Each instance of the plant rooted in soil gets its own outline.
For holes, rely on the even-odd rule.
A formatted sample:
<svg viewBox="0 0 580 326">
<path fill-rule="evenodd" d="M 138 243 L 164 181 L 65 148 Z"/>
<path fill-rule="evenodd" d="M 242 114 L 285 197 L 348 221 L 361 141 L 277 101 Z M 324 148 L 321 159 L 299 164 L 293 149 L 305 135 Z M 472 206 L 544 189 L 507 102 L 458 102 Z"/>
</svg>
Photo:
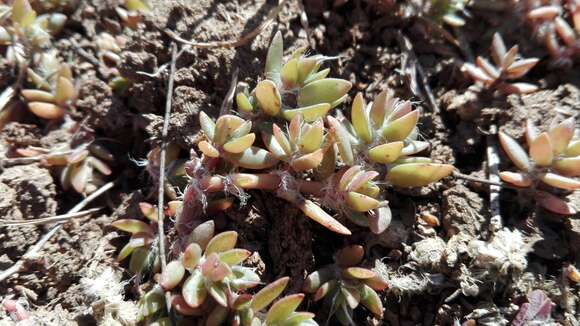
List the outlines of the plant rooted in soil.
<svg viewBox="0 0 580 326">
<path fill-rule="evenodd" d="M 572 140 L 575 129 L 575 118 L 570 118 L 555 124 L 547 131 L 539 132 L 535 126 L 528 121 L 526 128 L 526 139 L 529 146 L 528 153 L 512 138 L 503 132 L 499 134 L 500 143 L 510 159 L 519 170 L 519 172 L 501 172 L 500 176 L 502 180 L 518 187 L 529 188 L 539 188 L 542 184 L 565 191 L 574 191 L 580 189 L 580 180 L 576 179 L 580 174 L 580 140 Z M 553 212 L 567 215 L 575 213 L 575 209 L 563 200 L 545 191 L 538 191 L 536 195 L 539 205 Z"/>
<path fill-rule="evenodd" d="M 480 56 L 477 57 L 475 65 L 471 63 L 464 63 L 462 69 L 468 76 L 485 90 L 498 91 L 505 94 L 523 94 L 535 92 L 539 87 L 528 83 L 509 83 L 508 80 L 518 79 L 522 77 L 538 63 L 539 59 L 535 58 L 518 58 L 518 52 L 519 48 L 515 44 L 508 51 L 500 34 L 496 33 L 493 38 L 491 49 L 491 53 L 494 64 L 491 63 L 486 59 Z"/>
</svg>

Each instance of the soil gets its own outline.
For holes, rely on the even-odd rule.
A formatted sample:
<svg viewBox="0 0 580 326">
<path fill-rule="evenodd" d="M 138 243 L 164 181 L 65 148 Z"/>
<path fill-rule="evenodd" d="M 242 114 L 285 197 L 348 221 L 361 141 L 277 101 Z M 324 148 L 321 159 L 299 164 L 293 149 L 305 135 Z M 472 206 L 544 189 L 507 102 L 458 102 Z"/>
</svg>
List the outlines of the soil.
<svg viewBox="0 0 580 326">
<path fill-rule="evenodd" d="M 235 40 L 256 28 L 276 5 L 276 1 L 248 0 L 149 1 L 152 9 L 135 30 L 124 29 L 115 9 L 119 4 L 116 0 L 89 0 L 68 11 L 69 21 L 54 41 L 61 58 L 71 62 L 79 94 L 68 121 L 61 125 L 39 120 L 22 107 L 0 130 L 0 220 L 22 221 L 64 214 L 84 197 L 62 186 L 60 170 L 36 162 L 11 164 L 17 150 L 32 146 L 51 148 L 92 139 L 103 140 L 115 157 L 108 180 L 117 180 L 117 186 L 90 204 L 102 210 L 89 217 L 74 218 L 64 223 L 62 229 L 43 247 L 39 255 L 26 260 L 25 269 L 0 283 L 0 299 L 18 300 L 32 316 L 33 325 L 114 325 L 110 318 L 126 326 L 136 321 L 103 314 L 103 298 L 88 294 L 86 283 L 111 269 L 124 304 L 133 307 L 141 290 L 116 255 L 128 238 L 109 226 L 115 219 L 140 217 L 138 202 L 157 202 L 157 177 L 139 163 L 160 141 L 166 97 L 167 70 L 155 73 L 170 61 L 172 40 L 163 30 L 168 29 L 181 37 L 202 42 Z M 236 68 L 239 80 L 253 84 L 263 69 L 268 44 L 276 31 L 282 31 L 287 56 L 295 49 L 308 45 L 310 52 L 339 57 L 326 63 L 334 77 L 350 80 L 354 86 L 350 96 L 361 91 L 369 101 L 384 88 L 392 88 L 400 98 L 409 99 L 424 113 L 420 121 L 421 136 L 432 144 L 429 154 L 435 161 L 453 164 L 461 173 L 485 179 L 487 175 L 486 138 L 492 124 L 525 144 L 523 124 L 526 118 L 546 128 L 552 119 L 580 115 L 580 78 L 577 65 L 565 70 L 553 69 L 543 48 L 532 41 L 531 31 L 523 27 L 517 9 L 499 13 L 474 8 L 468 24 L 453 35 L 462 40 L 463 49 L 452 44 L 418 18 L 417 1 L 359 1 L 287 0 L 275 22 L 241 47 L 186 48 L 177 61 L 168 140 L 180 147 L 179 157 L 186 158 L 199 139 L 198 113 L 202 111 L 217 117 Z M 512 238 L 501 239 L 490 230 L 489 187 L 483 184 L 448 177 L 435 185 L 413 190 L 387 189 L 393 217 L 389 228 L 379 236 L 354 226 L 352 237 L 339 237 L 304 217 L 300 211 L 270 194 L 250 191 L 249 199 L 214 217 L 217 230 L 236 230 L 239 234 L 239 247 L 255 252 L 245 263 L 255 269 L 265 283 L 286 275 L 292 277 L 286 293 L 300 292 L 305 275 L 332 261 L 333 252 L 348 244 L 365 244 L 365 264 L 386 278 L 390 286 L 382 295 L 386 310 L 383 321 L 373 320 L 364 310 L 354 313 L 357 325 L 453 325 L 456 320 L 467 325 L 505 325 L 512 321 L 530 290 L 542 289 L 554 303 L 550 323 L 578 326 L 580 319 L 578 285 L 569 282 L 562 272 L 567 265 L 580 263 L 576 250 L 580 245 L 580 214 L 563 218 L 535 208 L 530 199 L 510 188 L 500 193 L 501 215 L 507 228 L 522 235 L 522 245 L 498 269 L 486 270 L 475 265 L 480 253 L 473 251 L 478 241 L 504 241 L 509 252 Z M 468 56 L 487 55 L 494 31 L 500 31 L 507 44 L 519 44 L 521 53 L 543 59 L 524 79 L 542 88 L 534 94 L 496 97 L 475 94 L 459 69 Z M 19 260 L 51 225 L 20 226 L 0 226 L 0 271 Z M 94 58 L 98 58 L 97 35 L 104 31 L 123 39 L 117 71 L 129 82 L 125 90 L 111 88 L 108 68 L 95 65 L 75 45 Z M 4 58 L 0 58 L 0 90 L 16 81 L 15 71 Z M 0 325 L 14 325 L 16 317 L 0 307 Z M 418 222 L 418 217 L 427 212 L 441 223 L 432 227 Z M 513 168 L 504 153 L 500 150 L 501 170 Z M 567 196 L 580 209 L 580 193 Z M 318 303 L 307 304 L 304 309 L 323 310 Z M 427 87 L 436 101 L 429 102 Z M 402 44 L 408 39 L 413 51 Z"/>
</svg>

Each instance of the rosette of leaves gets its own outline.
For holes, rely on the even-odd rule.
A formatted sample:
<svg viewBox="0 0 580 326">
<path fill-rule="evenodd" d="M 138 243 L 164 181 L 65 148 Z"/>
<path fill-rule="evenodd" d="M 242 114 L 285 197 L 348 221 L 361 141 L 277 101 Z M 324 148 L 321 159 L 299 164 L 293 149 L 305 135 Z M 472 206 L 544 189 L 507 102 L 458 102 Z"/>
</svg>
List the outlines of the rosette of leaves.
<svg viewBox="0 0 580 326">
<path fill-rule="evenodd" d="M 63 29 L 67 19 L 66 15 L 58 13 L 50 13 L 39 15 L 32 8 L 28 0 L 15 0 L 11 6 L 0 5 L 0 9 L 3 19 L 10 17 L 10 22 L 0 25 L 0 46 L 7 46 L 6 55 L 9 61 L 19 66 L 27 62 L 34 52 L 40 51 L 50 43 L 51 36 L 55 35 Z"/>
<path fill-rule="evenodd" d="M 90 194 L 96 190 L 105 183 L 105 177 L 113 173 L 108 163 L 116 161 L 113 155 L 108 149 L 96 142 L 88 144 L 84 144 L 72 150 L 67 145 L 61 148 L 53 149 L 48 149 L 36 147 L 30 147 L 23 149 L 18 149 L 17 152 L 21 156 L 38 159 L 41 165 L 51 168 L 62 168 L 60 175 L 61 186 L 66 190 L 71 188 L 81 194 Z"/>
<path fill-rule="evenodd" d="M 329 178 L 330 183 L 320 189 L 318 195 L 322 197 L 321 202 L 326 206 L 340 212 L 352 222 L 360 226 L 369 227 L 373 233 L 379 234 L 383 232 L 389 224 L 391 219 L 391 213 L 387 202 L 381 198 L 381 190 L 374 180 L 379 174 L 377 171 L 367 170 L 358 165 L 350 167 L 345 167 Z"/>
<path fill-rule="evenodd" d="M 309 312 L 297 312 L 296 310 L 304 298 L 304 294 L 295 294 L 284 297 L 274 302 L 286 287 L 290 277 L 283 277 L 269 284 L 253 295 L 245 294 L 239 295 L 235 297 L 233 315 L 230 321 L 230 325 L 239 326 L 258 326 L 262 325 L 267 326 L 273 325 L 288 326 L 292 326 L 296 325 L 301 326 L 318 325 L 313 319 L 315 315 Z M 266 308 L 273 302 L 270 308 L 266 310 Z"/>
<path fill-rule="evenodd" d="M 503 132 L 499 134 L 500 142 L 506 154 L 518 169 L 518 172 L 502 171 L 500 175 L 502 180 L 518 187 L 527 188 L 535 188 L 542 184 L 566 191 L 574 191 L 580 189 L 580 180 L 574 177 L 580 176 L 580 141 L 571 141 L 574 135 L 575 125 L 574 118 L 570 118 L 553 125 L 548 131 L 540 132 L 528 121 L 526 128 L 526 137 L 529 147 L 527 154 L 518 142 Z M 553 212 L 566 215 L 575 213 L 575 209 L 561 199 L 546 192 L 538 192 L 537 197 L 538 203 L 543 207 Z"/>
<path fill-rule="evenodd" d="M 203 314 L 207 320 L 225 320 L 231 310 L 235 309 L 243 298 L 238 300 L 238 294 L 259 284 L 261 278 L 251 269 L 240 264 L 251 255 L 251 251 L 235 248 L 237 240 L 237 233 L 233 231 L 222 232 L 214 236 L 214 226 L 212 221 L 201 224 L 195 228 L 189 237 L 189 243 L 179 258 L 169 262 L 160 277 L 159 282 L 162 290 L 178 292 L 173 307 L 179 312 L 185 315 L 194 315 Z M 218 325 L 222 322 L 218 322 L 211 325 Z"/>
<path fill-rule="evenodd" d="M 377 291 L 382 291 L 388 287 L 387 283 L 373 271 L 368 269 L 356 266 L 363 260 L 364 254 L 364 250 L 362 246 L 354 245 L 343 248 L 335 255 L 335 263 L 324 267 L 312 273 L 307 277 L 303 290 L 307 293 L 311 293 L 314 301 L 318 301 L 324 299 L 324 304 L 329 310 L 330 315 L 335 315 L 338 321 L 344 325 L 357 325 L 353 320 L 353 310 L 357 308 L 361 304 L 380 319 L 383 314 L 383 306 Z"/>
<path fill-rule="evenodd" d="M 317 168 L 322 161 L 324 153 L 322 146 L 324 142 L 324 132 L 325 130 L 323 122 L 320 118 L 311 124 L 303 122 L 302 115 L 300 114 L 293 117 L 288 127 L 288 132 L 285 134 L 277 124 L 273 124 L 272 129 L 272 133 L 263 133 L 262 136 L 264 142 L 270 153 L 279 160 L 285 162 L 296 172 L 300 172 Z"/>
<path fill-rule="evenodd" d="M 251 93 L 245 85 L 239 85 L 239 90 L 236 96 L 236 101 L 239 113 L 250 117 L 260 115 L 272 117 L 282 117 L 289 121 L 298 113 L 302 114 L 304 120 L 310 122 L 325 116 L 330 110 L 345 101 L 348 92 L 352 86 L 351 82 L 341 79 L 327 78 L 330 69 L 319 70 L 323 62 L 332 58 L 320 55 L 308 56 L 304 55 L 304 49 L 295 51 L 287 62 L 283 64 L 283 45 L 282 36 L 279 31 L 274 37 L 268 51 L 265 67 L 265 79 L 259 82 Z"/>
<path fill-rule="evenodd" d="M 537 37 L 544 45 L 557 64 L 570 65 L 575 57 L 576 59 L 580 53 L 580 3 L 576 0 L 567 1 L 565 6 L 555 1 L 546 3 L 526 0 L 523 3 L 526 13 L 526 18 L 534 30 Z"/>
<path fill-rule="evenodd" d="M 403 187 L 417 187 L 424 186 L 437 181 L 451 174 L 453 170 L 453 165 L 434 163 L 428 158 L 420 157 L 406 157 L 429 148 L 428 142 L 416 140 L 418 134 L 417 125 L 419 114 L 419 110 L 413 110 L 410 101 L 398 102 L 387 90 L 378 95 L 374 103 L 370 105 L 365 105 L 362 94 L 358 94 L 353 102 L 351 113 L 351 122 L 339 120 L 331 116 L 327 117 L 328 124 L 335 137 L 341 160 L 347 165 L 362 164 L 367 165 L 388 164 L 388 170 L 386 178 L 392 185 Z"/>
<path fill-rule="evenodd" d="M 261 148 L 252 146 L 255 140 L 255 134 L 250 132 L 252 129 L 252 122 L 233 115 L 221 115 L 215 122 L 206 114 L 203 111 L 199 114 L 201 127 L 207 139 L 198 143 L 198 147 L 203 154 L 207 157 L 216 159 L 221 157 L 237 166 L 250 169 L 264 169 L 274 166 L 278 161 L 271 153 Z"/>
<path fill-rule="evenodd" d="M 76 98 L 77 92 L 74 83 L 72 72 L 68 65 L 60 63 L 56 57 L 56 52 L 53 51 L 37 55 L 38 60 L 35 70 L 28 68 L 27 71 L 28 79 L 34 88 L 25 89 L 21 90 L 21 96 L 25 100 L 30 111 L 35 115 L 43 119 L 53 120 L 60 119 L 64 117 L 68 109 Z"/>
<path fill-rule="evenodd" d="M 519 47 L 516 45 L 507 50 L 504 41 L 499 33 L 495 33 L 492 41 L 491 52 L 493 64 L 483 57 L 478 56 L 475 64 L 469 63 L 464 63 L 462 69 L 468 76 L 485 89 L 490 90 L 497 90 L 505 94 L 525 94 L 535 92 L 539 87 L 528 83 L 509 83 L 508 80 L 513 80 L 521 78 L 538 63 L 539 59 L 535 58 L 518 58 Z"/>
</svg>

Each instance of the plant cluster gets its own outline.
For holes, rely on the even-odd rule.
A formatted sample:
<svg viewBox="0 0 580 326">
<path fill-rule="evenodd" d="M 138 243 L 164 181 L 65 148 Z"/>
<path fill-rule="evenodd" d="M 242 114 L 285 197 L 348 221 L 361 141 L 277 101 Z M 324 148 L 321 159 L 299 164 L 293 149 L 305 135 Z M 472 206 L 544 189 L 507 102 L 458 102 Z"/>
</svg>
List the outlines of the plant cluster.
<svg viewBox="0 0 580 326">
<path fill-rule="evenodd" d="M 27 148 L 17 149 L 16 152 L 21 156 L 29 158 L 36 158 L 44 166 L 50 168 L 56 168 L 59 173 L 61 184 L 64 190 L 73 189 L 77 192 L 84 195 L 92 193 L 105 183 L 104 178 L 113 172 L 107 163 L 115 162 L 113 154 L 104 146 L 97 142 L 89 142 L 71 149 L 69 144 L 51 149 L 31 146 Z"/>
<path fill-rule="evenodd" d="M 580 1 L 576 0 L 551 1 L 539 0 L 529 0 L 521 2 L 524 9 L 526 21 L 532 28 L 539 42 L 543 43 L 551 57 L 554 59 L 556 64 L 570 66 L 575 59 L 580 55 Z"/>
<path fill-rule="evenodd" d="M 65 25 L 67 18 L 64 14 L 56 13 L 47 13 L 38 16 L 27 0 L 15 0 L 11 7 L 4 6 L 0 8 L 2 19 L 10 22 L 0 27 L 0 46 L 6 46 L 6 56 L 9 62 L 16 66 L 20 74 L 26 76 L 27 86 L 33 87 L 21 89 L 20 95 L 27 103 L 28 107 L 33 114 L 41 118 L 51 120 L 60 119 L 66 114 L 66 110 L 76 98 L 76 92 L 72 72 L 69 66 L 60 62 L 56 50 L 52 48 L 51 37 L 59 32 Z"/>
<path fill-rule="evenodd" d="M 358 225 L 369 226 L 374 233 L 381 233 L 389 225 L 390 211 L 377 177 L 386 180 L 388 184 L 399 187 L 420 187 L 439 180 L 452 172 L 452 165 L 431 162 L 429 158 L 408 156 L 421 152 L 429 147 L 427 142 L 418 140 L 419 134 L 417 127 L 420 112 L 413 109 L 410 102 L 397 100 L 390 91 L 385 91 L 378 95 L 374 103 L 366 104 L 361 93 L 357 95 L 352 104 L 350 121 L 339 115 L 335 117 L 328 114 L 330 110 L 346 100 L 351 83 L 343 79 L 327 78 L 330 69 L 319 70 L 322 63 L 330 58 L 321 55 L 305 56 L 303 50 L 295 51 L 287 62 L 282 61 L 283 44 L 279 32 L 270 46 L 266 62 L 266 77 L 250 93 L 246 84 L 240 85 L 236 100 L 240 116 L 226 114 L 218 117 L 215 121 L 202 111 L 199 116 L 205 139 L 197 143 L 202 156 L 193 158 L 184 168 L 191 181 L 184 194 L 184 202 L 198 202 L 197 206 L 203 206 L 218 193 L 232 193 L 241 197 L 247 189 L 267 190 L 295 205 L 307 216 L 331 230 L 341 234 L 351 234 L 350 230 L 319 206 L 332 209 Z M 201 210 L 190 209 L 182 215 L 182 223 L 192 223 Z M 251 170 L 261 170 L 261 173 L 241 173 L 234 170 L 240 168 Z M 279 126 L 289 120 L 286 128 Z M 260 139 L 263 146 L 256 145 Z"/>
<path fill-rule="evenodd" d="M 491 49 L 491 54 L 494 65 L 483 57 L 478 56 L 475 64 L 469 63 L 464 63 L 462 69 L 470 78 L 486 90 L 498 91 L 505 94 L 524 94 L 534 92 L 539 88 L 532 84 L 519 82 L 517 83 L 511 83 L 507 81 L 518 79 L 522 77 L 538 63 L 539 59 L 535 58 L 522 58 L 518 57 L 518 45 L 511 47 L 508 51 L 500 34 L 494 33 Z"/>
<path fill-rule="evenodd" d="M 253 326 L 258 325 L 304 326 L 318 324 L 313 320 L 314 314 L 307 312 L 297 312 L 296 310 L 304 298 L 304 294 L 289 295 L 274 302 L 285 289 L 289 281 L 288 277 L 281 278 L 265 286 L 259 291 L 252 295 L 246 291 L 261 284 L 260 278 L 252 269 L 241 264 L 252 254 L 248 250 L 235 248 L 238 234 L 234 231 L 227 231 L 214 235 L 215 229 L 213 221 L 208 221 L 197 226 L 186 239 L 185 245 L 179 247 L 177 259 L 170 261 L 162 273 L 155 276 L 159 283 L 143 295 L 139 303 L 141 318 L 152 324 L 166 325 L 169 321 L 164 308 L 166 293 L 170 296 L 171 307 L 179 314 L 179 319 L 185 321 L 195 318 L 203 320 L 204 325 L 221 325 L 226 322 L 231 325 Z M 132 234 L 130 241 L 121 251 L 117 260 L 122 260 L 131 255 L 129 270 L 136 274 L 160 272 L 159 260 L 153 247 L 155 232 L 151 225 L 136 219 L 123 219 L 114 222 L 113 227 Z M 141 211 L 152 223 L 156 223 L 156 208 L 150 204 L 140 203 Z M 181 203 L 173 202 L 167 210 L 168 215 L 173 215 Z"/>
<path fill-rule="evenodd" d="M 387 283 L 373 271 L 368 269 L 356 266 L 363 260 L 364 254 L 364 250 L 362 246 L 356 245 L 345 247 L 335 254 L 335 264 L 325 266 L 310 274 L 306 279 L 304 287 L 304 291 L 313 294 L 313 300 L 318 301 L 324 298 L 324 303 L 331 315 L 335 315 L 342 325 L 355 325 L 353 318 L 353 311 L 361 304 L 379 318 L 383 316 L 383 305 L 376 291 L 382 291 L 388 287 Z"/>
<path fill-rule="evenodd" d="M 576 179 L 580 174 L 580 140 L 573 140 L 575 128 L 575 118 L 570 118 L 555 124 L 547 131 L 539 132 L 535 126 L 528 121 L 526 127 L 526 139 L 529 147 L 528 153 L 512 138 L 501 131 L 499 135 L 500 142 L 504 150 L 510 159 L 519 170 L 519 172 L 501 172 L 500 176 L 502 180 L 518 187 L 544 189 L 540 186 L 547 186 L 565 191 L 574 191 L 580 189 L 580 180 Z M 547 191 L 537 191 L 536 196 L 537 202 L 546 209 L 555 213 L 567 215 L 576 213 L 574 208 L 554 194 Z"/>
</svg>

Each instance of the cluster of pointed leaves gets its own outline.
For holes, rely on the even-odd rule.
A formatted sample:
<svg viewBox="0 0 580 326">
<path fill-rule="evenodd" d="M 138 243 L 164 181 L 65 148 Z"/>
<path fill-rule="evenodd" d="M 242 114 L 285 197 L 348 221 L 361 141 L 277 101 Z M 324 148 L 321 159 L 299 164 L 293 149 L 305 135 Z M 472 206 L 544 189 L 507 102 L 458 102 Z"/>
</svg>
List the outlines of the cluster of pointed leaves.
<svg viewBox="0 0 580 326">
<path fill-rule="evenodd" d="M 534 33 L 545 46 L 551 56 L 559 63 L 566 64 L 570 64 L 573 58 L 580 55 L 580 0 L 568 0 L 564 6 L 560 1 L 542 2 L 539 6 L 537 1 L 532 1 L 528 0 L 523 3 L 527 8 L 526 18 L 535 31 Z"/>
<path fill-rule="evenodd" d="M 312 319 L 315 314 L 295 311 L 305 296 L 302 294 L 291 295 L 274 302 L 264 315 L 264 311 L 286 288 L 289 278 L 284 277 L 268 285 L 253 295 L 244 292 L 249 289 L 261 284 L 259 276 L 250 268 L 241 265 L 251 254 L 249 250 L 235 248 L 237 240 L 237 233 L 233 231 L 222 232 L 214 236 L 214 221 L 208 221 L 195 228 L 188 238 L 189 243 L 179 258 L 168 263 L 159 278 L 159 285 L 142 298 L 140 304 L 140 312 L 143 318 L 156 318 L 163 305 L 164 292 L 171 292 L 171 307 L 182 316 L 192 316 L 202 318 L 206 326 L 227 324 L 243 326 L 277 325 L 300 326 L 317 325 Z"/>
<path fill-rule="evenodd" d="M 300 172 L 317 168 L 322 161 L 325 150 L 322 146 L 325 138 L 324 131 L 325 131 L 323 122 L 320 117 L 312 123 L 303 122 L 303 116 L 299 114 L 293 117 L 288 127 L 287 133 L 284 133 L 277 124 L 273 124 L 272 129 L 272 133 L 263 133 L 262 136 L 264 142 L 270 153 L 279 160 L 288 163 L 293 171 Z"/>
<path fill-rule="evenodd" d="M 30 146 L 26 148 L 15 150 L 20 155 L 26 157 L 36 157 L 40 158 L 40 163 L 47 167 L 53 167 L 62 168 L 60 175 L 61 186 L 66 190 L 72 188 L 77 192 L 84 195 L 92 193 L 105 183 L 105 177 L 113 173 L 107 162 L 114 162 L 115 158 L 110 151 L 100 144 L 94 142 L 92 143 L 79 146 L 73 150 L 57 149 L 53 149 L 49 150 L 44 148 Z"/>
<path fill-rule="evenodd" d="M 122 261 L 130 256 L 129 271 L 134 274 L 141 274 L 149 271 L 158 272 L 160 267 L 158 258 L 156 253 L 152 248 L 151 244 L 155 241 L 157 232 L 156 224 L 158 221 L 158 216 L 157 207 L 145 202 L 140 202 L 139 206 L 141 213 L 145 216 L 149 223 L 136 219 L 120 219 L 113 222 L 111 225 L 117 229 L 131 234 L 131 237 L 127 244 L 123 247 L 117 257 L 117 261 Z M 175 216 L 181 201 L 168 202 L 168 207 L 165 211 L 165 215 Z"/>
<path fill-rule="evenodd" d="M 573 140 L 575 128 L 574 118 L 570 118 L 558 123 L 554 122 L 549 131 L 541 132 L 528 120 L 526 127 L 526 138 L 529 148 L 528 153 L 512 138 L 501 131 L 499 135 L 500 142 L 505 152 L 520 172 L 510 172 L 506 171 L 499 173 L 502 180 L 519 187 L 529 187 L 536 186 L 538 182 L 567 191 L 574 191 L 580 189 L 580 180 L 576 179 L 580 174 L 580 140 Z M 575 213 L 575 209 L 564 201 L 546 192 L 540 192 L 538 198 L 539 204 L 553 212 L 566 215 Z"/>
<path fill-rule="evenodd" d="M 382 291 L 388 287 L 387 282 L 371 270 L 356 266 L 362 261 L 364 254 L 363 246 L 354 245 L 343 248 L 335 256 L 335 263 L 324 267 L 312 273 L 307 277 L 303 290 L 307 293 L 312 293 L 314 302 L 324 299 L 324 304 L 330 308 L 330 312 L 335 315 L 340 323 L 344 325 L 356 325 L 353 320 L 352 315 L 354 310 L 361 304 L 378 317 L 382 317 L 383 313 L 383 308 L 382 303 L 376 291 Z"/>
<path fill-rule="evenodd" d="M 328 124 L 335 136 L 341 160 L 347 165 L 353 165 L 362 157 L 371 164 L 391 164 L 392 166 L 387 174 L 387 180 L 395 186 L 408 187 L 415 187 L 427 185 L 451 174 L 453 167 L 447 164 L 432 163 L 430 158 L 406 157 L 420 152 L 428 148 L 430 143 L 416 140 L 418 134 L 417 125 L 419 114 L 419 110 L 413 110 L 410 101 L 400 101 L 388 90 L 380 93 L 374 102 L 366 105 L 363 96 L 359 93 L 354 99 L 351 110 L 351 121 L 341 121 L 331 116 L 327 117 Z"/>
<path fill-rule="evenodd" d="M 244 86 L 240 85 L 236 98 L 238 110 L 242 115 L 253 116 L 260 114 L 272 117 L 282 117 L 289 121 L 297 114 L 301 114 L 305 121 L 312 122 L 319 118 L 323 117 L 333 108 L 345 101 L 352 86 L 351 82 L 341 79 L 327 78 L 330 69 L 319 70 L 323 62 L 332 58 L 321 55 L 308 56 L 304 55 L 304 49 L 295 51 L 287 62 L 283 64 L 283 45 L 282 36 L 279 31 L 274 37 L 268 51 L 265 68 L 265 79 L 259 82 L 251 92 Z"/>
<path fill-rule="evenodd" d="M 59 13 L 49 13 L 38 15 L 31 6 L 28 0 L 15 0 L 12 4 L 12 6 L 0 5 L 0 12 L 4 18 L 6 13 L 11 12 L 10 19 L 12 24 L 3 24 L 0 28 L 0 45 L 8 46 L 7 53 L 7 57 L 14 63 L 19 63 L 24 61 L 25 53 L 28 47 L 38 49 L 49 44 L 51 36 L 57 34 L 64 26 L 67 19 L 66 15 Z"/>
<path fill-rule="evenodd" d="M 29 110 L 37 116 L 44 119 L 61 119 L 64 115 L 66 106 L 77 96 L 70 67 L 59 62 L 55 50 L 42 50 L 50 47 L 50 38 L 62 29 L 67 19 L 65 15 L 58 13 L 49 13 L 38 16 L 27 0 L 15 0 L 10 9 L 12 25 L 0 26 L 0 45 L 7 46 L 6 55 L 8 60 L 15 65 L 26 68 L 28 81 L 33 85 L 34 89 L 23 89 L 20 94 L 28 103 Z"/>
<path fill-rule="evenodd" d="M 207 139 L 199 142 L 198 147 L 205 156 L 212 158 L 223 158 L 238 166 L 249 169 L 262 169 L 269 168 L 275 165 L 278 161 L 271 153 L 261 148 L 252 146 L 256 138 L 255 134 L 250 132 L 252 129 L 252 122 L 233 115 L 224 115 L 219 117 L 215 122 L 206 114 L 203 111 L 199 114 L 201 127 Z"/>
<path fill-rule="evenodd" d="M 492 43 L 491 52 L 494 65 L 483 57 L 478 56 L 475 64 L 465 62 L 461 69 L 471 78 L 486 89 L 498 90 L 505 94 L 524 94 L 534 92 L 539 88 L 532 84 L 519 82 L 517 83 L 508 83 L 507 80 L 512 80 L 521 78 L 538 63 L 539 59 L 535 58 L 518 58 L 518 45 L 516 45 L 507 50 L 501 35 L 495 32 Z"/>
</svg>

